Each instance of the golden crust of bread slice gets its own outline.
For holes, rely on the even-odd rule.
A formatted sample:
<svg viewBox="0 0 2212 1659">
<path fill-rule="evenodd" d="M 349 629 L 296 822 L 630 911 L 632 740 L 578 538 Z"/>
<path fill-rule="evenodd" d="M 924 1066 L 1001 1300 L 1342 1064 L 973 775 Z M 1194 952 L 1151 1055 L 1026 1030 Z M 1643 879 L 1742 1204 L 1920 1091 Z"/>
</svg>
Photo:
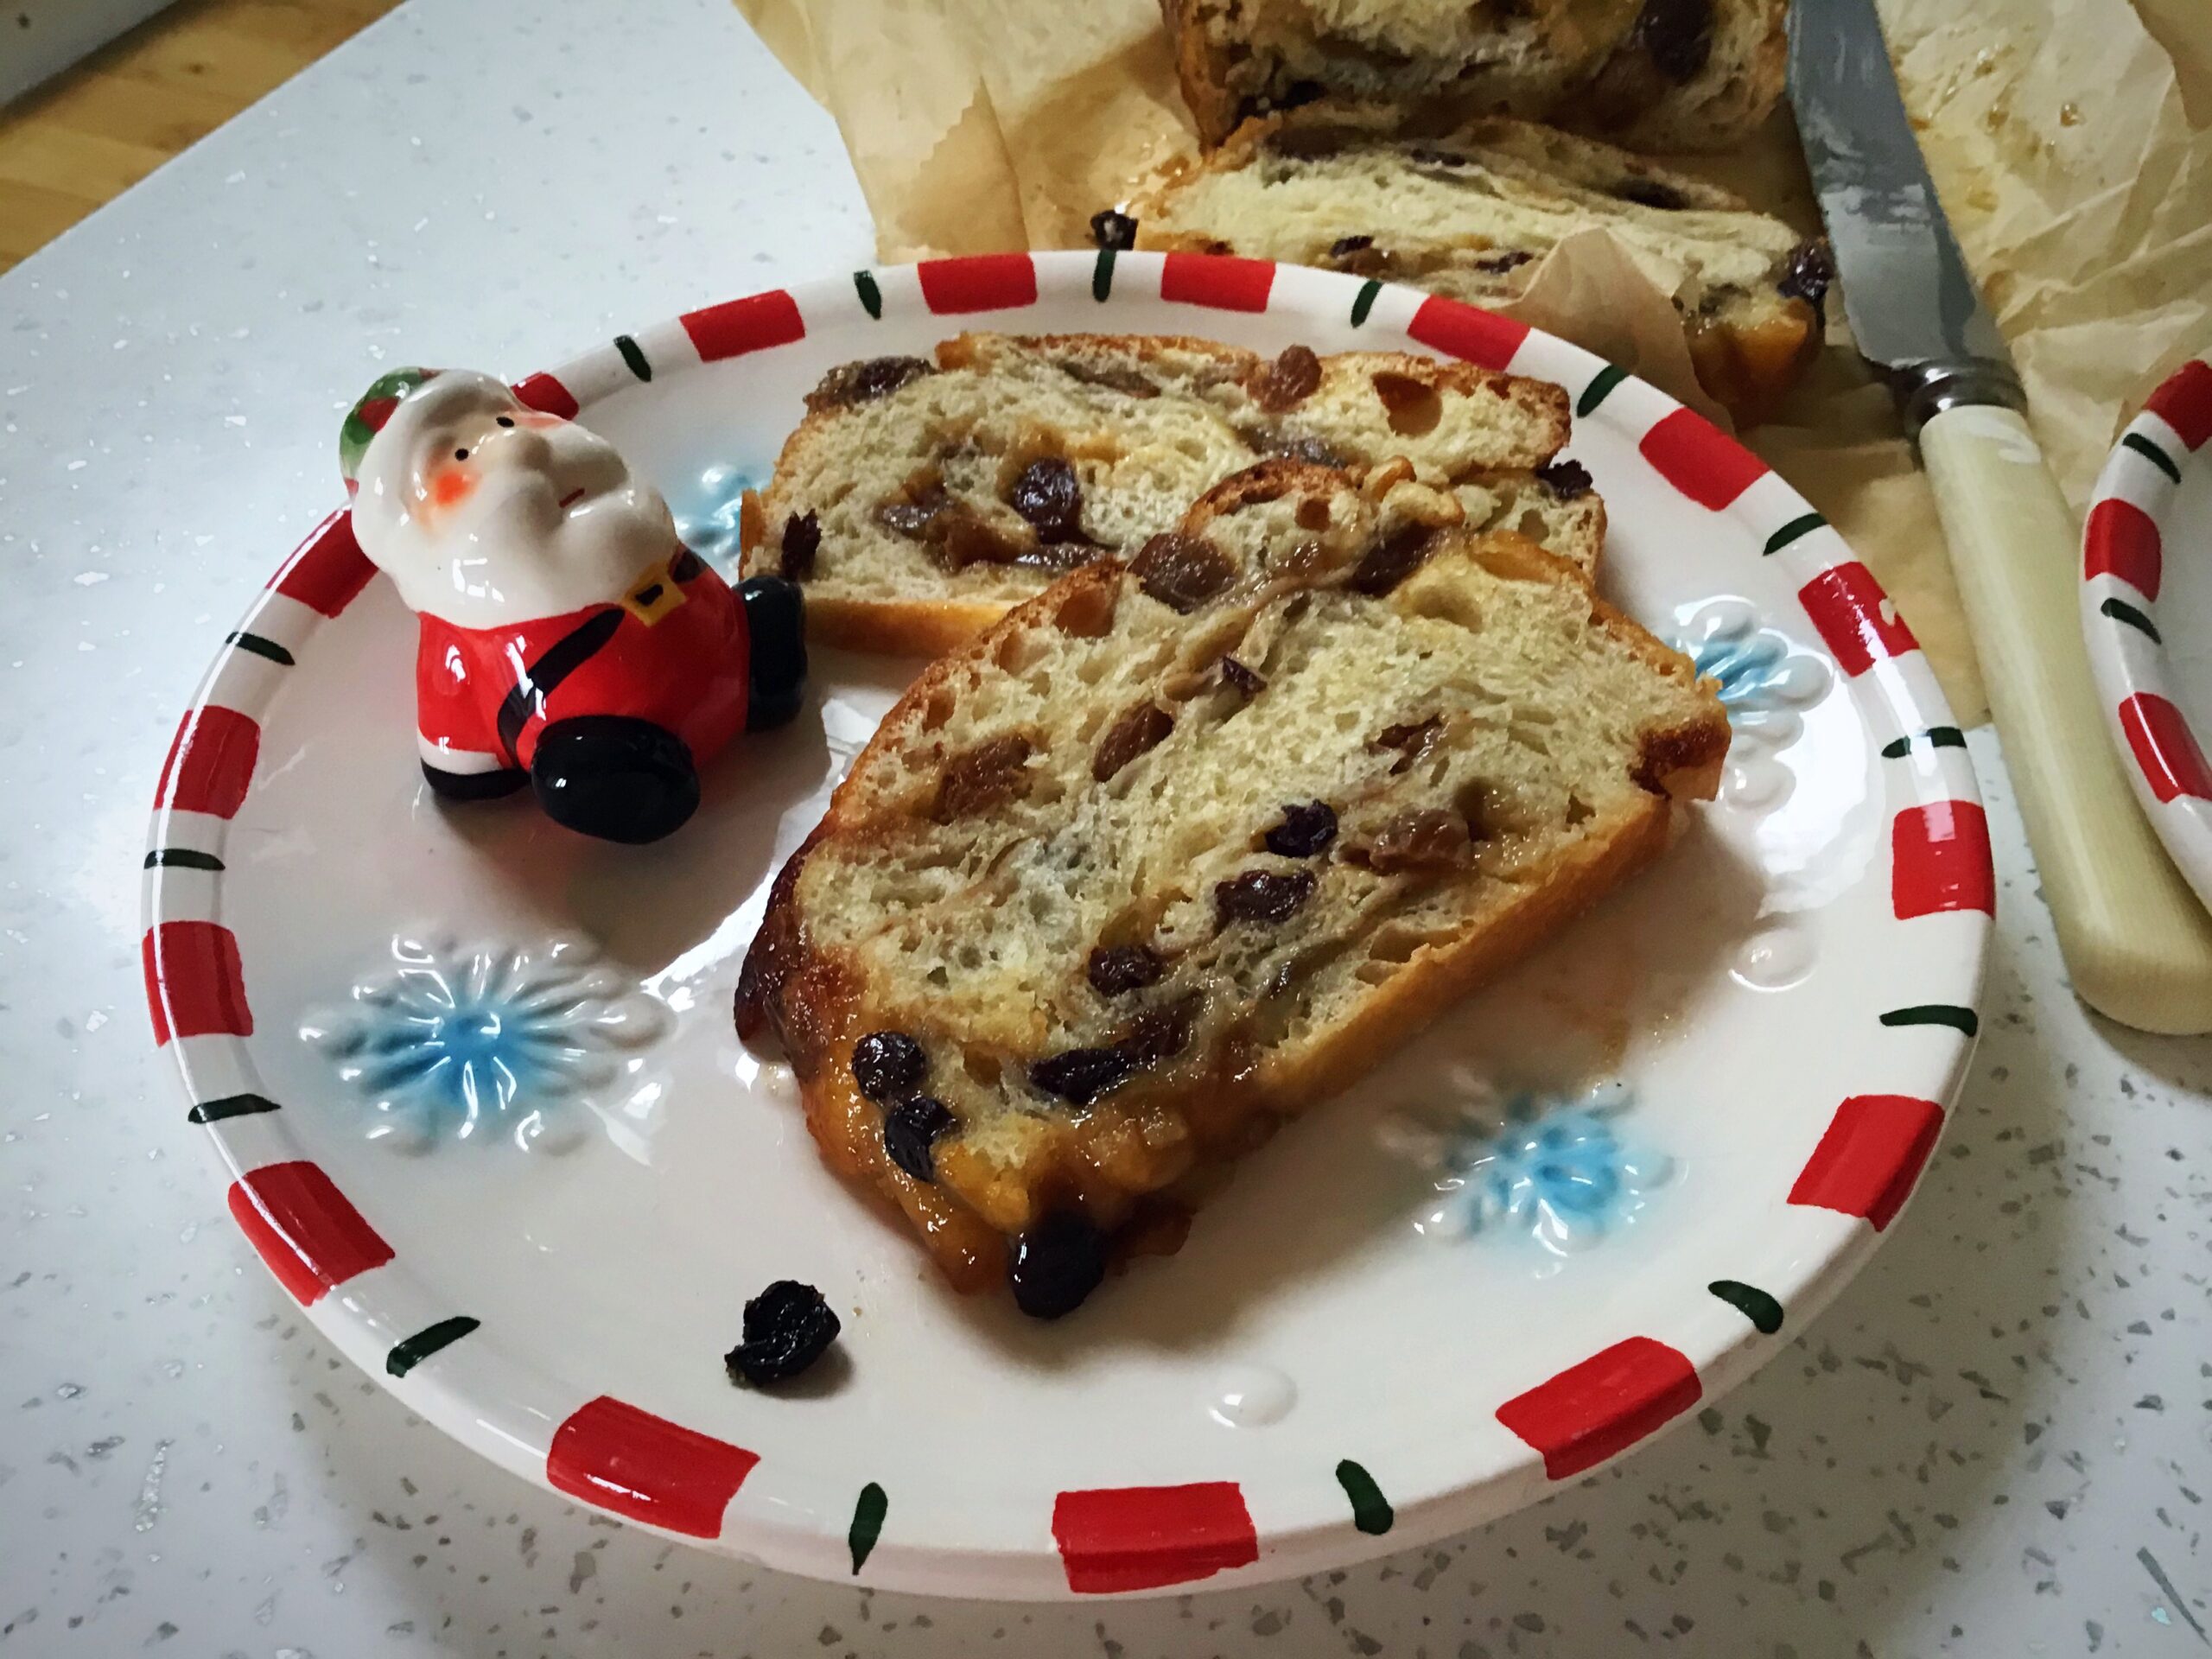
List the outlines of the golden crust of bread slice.
<svg viewBox="0 0 2212 1659">
<path fill-rule="evenodd" d="M 1209 1173 L 1360 1072 L 1457 998 L 1510 964 L 1666 846 L 1673 804 L 1711 797 L 1729 741 L 1724 712 L 1688 662 L 1598 598 L 1583 572 L 1515 533 L 1471 524 L 1453 496 L 1390 467 L 1364 475 L 1279 460 L 1227 479 L 1133 558 L 1101 560 L 1067 575 L 924 671 L 887 717 L 773 889 L 738 993 L 740 1033 L 781 1041 L 825 1161 L 903 1216 L 957 1287 L 1008 1281 L 1025 1311 L 1053 1316 L 1080 1302 L 1112 1259 L 1173 1248 Z"/>
<path fill-rule="evenodd" d="M 1272 359 L 1205 340 L 1176 337 L 1087 335 L 1016 337 L 978 333 L 943 342 L 931 359 L 887 359 L 842 365 L 826 377 L 784 448 L 759 512 L 747 516 L 744 570 L 784 574 L 805 587 L 810 635 L 820 642 L 874 652 L 936 654 L 962 643 L 1065 572 L 1098 557 L 1128 557 L 1219 480 L 1274 454 L 1362 467 L 1402 456 L 1423 481 L 1454 491 L 1471 516 L 1528 534 L 1586 570 L 1594 567 L 1604 537 L 1604 507 L 1580 468 L 1553 464 L 1570 430 L 1565 393 L 1556 386 L 1459 363 L 1395 353 L 1316 354 L 1295 346 Z"/>
</svg>

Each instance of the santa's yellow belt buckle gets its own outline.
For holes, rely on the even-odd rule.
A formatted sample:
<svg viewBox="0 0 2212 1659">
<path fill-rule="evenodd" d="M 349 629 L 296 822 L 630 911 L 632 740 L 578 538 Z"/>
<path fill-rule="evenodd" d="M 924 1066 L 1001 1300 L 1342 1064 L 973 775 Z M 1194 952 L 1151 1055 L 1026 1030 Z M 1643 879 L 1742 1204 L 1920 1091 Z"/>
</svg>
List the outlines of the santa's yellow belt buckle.
<svg viewBox="0 0 2212 1659">
<path fill-rule="evenodd" d="M 649 626 L 656 624 L 684 602 L 686 597 L 664 564 L 645 583 L 632 591 L 622 601 L 625 609 Z"/>
</svg>

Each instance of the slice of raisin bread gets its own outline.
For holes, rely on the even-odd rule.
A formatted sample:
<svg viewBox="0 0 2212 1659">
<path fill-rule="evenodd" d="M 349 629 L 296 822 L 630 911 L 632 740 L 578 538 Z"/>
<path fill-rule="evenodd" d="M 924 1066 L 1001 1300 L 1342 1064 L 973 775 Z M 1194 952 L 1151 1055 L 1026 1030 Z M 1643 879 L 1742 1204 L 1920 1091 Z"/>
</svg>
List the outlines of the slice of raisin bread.
<svg viewBox="0 0 2212 1659">
<path fill-rule="evenodd" d="M 1381 110 L 1409 131 L 1479 114 L 1509 112 L 1575 126 L 1646 149 L 1721 149 L 1743 140 L 1771 111 L 1784 85 L 1786 0 L 1519 0 L 1510 6 L 1419 0 L 1161 0 L 1183 92 L 1204 145 L 1221 143 L 1243 120 L 1324 99 Z"/>
<path fill-rule="evenodd" d="M 876 651 L 935 653 L 962 642 L 1068 570 L 1099 557 L 1132 554 L 1220 480 L 1271 454 L 1358 467 L 1403 454 L 1423 481 L 1454 489 L 1470 516 L 1512 526 L 1589 570 L 1603 542 L 1604 508 L 1580 467 L 1554 461 L 1570 429 L 1565 395 L 1558 387 L 1457 364 L 1396 354 L 1355 353 L 1323 358 L 1296 346 L 1272 359 L 1209 341 L 1150 336 L 1019 337 L 972 334 L 940 344 L 934 361 L 887 358 L 836 368 L 808 399 L 809 413 L 785 446 L 758 515 L 747 515 L 745 573 L 779 573 L 805 587 L 810 635 L 822 643 Z"/>
<path fill-rule="evenodd" d="M 1371 118 L 1319 107 L 1249 124 L 1204 162 L 1175 171 L 1133 204 L 1140 247 L 1224 252 L 1311 264 L 1401 281 L 1482 304 L 1510 302 L 1529 284 L 1541 259 L 1567 235 L 1596 227 L 1609 231 L 1681 314 L 1700 384 L 1742 421 L 1757 420 L 1800 376 L 1821 346 L 1824 297 L 1834 272 L 1825 242 L 1810 241 L 1725 190 L 1601 143 L 1507 118 L 1479 118 L 1436 137 L 1405 138 Z"/>
<path fill-rule="evenodd" d="M 1069 575 L 923 673 L 884 720 L 808 840 L 779 875 L 741 975 L 737 1022 L 748 1040 L 772 1028 L 796 1070 L 810 1126 L 830 1166 L 887 1198 L 963 1289 L 1007 1278 L 1024 1310 L 1052 1317 L 1082 1300 L 1111 1258 L 1175 1248 L 1205 1170 L 1264 1138 L 1279 1120 L 1346 1084 L 1452 1001 L 1519 957 L 1665 846 L 1672 802 L 1712 795 L 1730 735 L 1718 698 L 1687 661 L 1596 597 L 1586 575 L 1514 532 L 1472 526 L 1452 495 L 1417 483 L 1402 461 L 1353 478 L 1310 463 L 1275 460 L 1227 480 L 1129 560 L 1105 559 Z"/>
</svg>

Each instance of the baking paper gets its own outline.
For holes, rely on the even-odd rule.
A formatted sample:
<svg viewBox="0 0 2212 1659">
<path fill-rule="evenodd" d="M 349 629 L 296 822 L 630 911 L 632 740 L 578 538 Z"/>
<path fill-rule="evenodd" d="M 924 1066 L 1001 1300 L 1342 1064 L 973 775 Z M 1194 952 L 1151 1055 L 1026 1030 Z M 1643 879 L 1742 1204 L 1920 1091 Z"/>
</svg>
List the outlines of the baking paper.
<svg viewBox="0 0 2212 1659">
<path fill-rule="evenodd" d="M 2212 3 L 2193 0 L 1879 0 L 1904 88 L 1948 213 L 2018 361 L 2037 429 L 2067 497 L 2080 509 L 2109 447 L 2142 397 L 2180 360 L 2212 342 Z M 1196 148 L 1156 0 L 736 0 L 772 49 L 839 123 L 876 222 L 880 257 L 1086 245 L 1090 215 L 1126 200 L 1149 171 Z M 1921 641 L 1962 722 L 1983 720 L 1986 709 L 1929 493 L 1883 391 L 1850 349 L 1840 306 L 1832 306 L 1829 348 L 1800 390 L 1746 440 L 1835 524 L 1887 588 Z M 1601 231 L 1567 239 L 1540 269 L 1516 314 L 1600 351 L 1716 416 L 1692 376 L 1671 306 Z M 1675 159 L 1809 232 L 1818 221 L 1786 110 L 1736 156 Z"/>
</svg>

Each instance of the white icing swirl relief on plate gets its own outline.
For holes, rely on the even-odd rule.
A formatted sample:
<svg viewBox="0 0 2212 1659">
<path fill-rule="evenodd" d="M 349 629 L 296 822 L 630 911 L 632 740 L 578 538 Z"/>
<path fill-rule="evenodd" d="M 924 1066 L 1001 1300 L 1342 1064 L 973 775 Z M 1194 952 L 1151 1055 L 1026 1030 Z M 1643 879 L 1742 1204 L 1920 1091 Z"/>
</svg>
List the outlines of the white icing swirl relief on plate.
<svg viewBox="0 0 2212 1659">
<path fill-rule="evenodd" d="M 1426 1236 L 1444 1239 L 1487 1238 L 1533 1243 L 1551 1257 L 1561 1258 L 1589 1250 L 1630 1227 L 1676 1173 L 1675 1160 L 1643 1141 L 1630 1121 L 1633 1097 L 1624 1083 L 1611 1080 L 1574 1094 L 1523 1090 L 1506 1091 L 1462 1066 L 1452 1072 L 1456 1104 L 1438 1115 L 1401 1114 L 1382 1125 L 1386 1146 L 1418 1164 L 1430 1178 L 1432 1189 L 1413 1225 Z"/>
<path fill-rule="evenodd" d="M 1785 991 L 1809 977 L 1815 964 L 1816 951 L 1810 931 L 1801 925 L 1781 919 L 1762 928 L 1740 946 L 1730 967 L 1731 977 L 1749 988 L 1760 991 Z"/>
<path fill-rule="evenodd" d="M 1206 1414 L 1214 1421 L 1227 1428 L 1263 1427 L 1282 1421 L 1294 1407 L 1299 1393 L 1292 1377 L 1275 1367 L 1262 1364 L 1235 1364 L 1224 1368 L 1212 1381 Z"/>
<path fill-rule="evenodd" d="M 365 1136 L 394 1150 L 419 1154 L 447 1142 L 505 1141 L 524 1150 L 566 1152 L 585 1140 L 596 1114 L 620 1145 L 649 1137 L 660 1107 L 661 1085 L 646 1073 L 646 1052 L 673 1027 L 671 1010 L 600 960 L 596 945 L 567 934 L 530 945 L 462 944 L 450 936 L 397 937 L 391 943 L 391 968 L 356 983 L 346 1005 L 304 1019 L 299 1034 L 333 1061 L 339 1076 L 365 1103 Z"/>
<path fill-rule="evenodd" d="M 1675 645 L 1692 659 L 1701 677 L 1713 680 L 1732 728 L 1732 742 L 1718 798 L 1729 806 L 1749 812 L 1770 811 L 1789 798 L 1793 776 L 1777 757 L 1803 733 L 1803 711 L 1821 700 L 1834 681 L 1827 662 L 1796 648 L 1785 634 L 1762 624 L 1758 608 L 1741 598 L 1726 597 L 1703 602 L 1688 610 L 1677 632 Z"/>
</svg>

